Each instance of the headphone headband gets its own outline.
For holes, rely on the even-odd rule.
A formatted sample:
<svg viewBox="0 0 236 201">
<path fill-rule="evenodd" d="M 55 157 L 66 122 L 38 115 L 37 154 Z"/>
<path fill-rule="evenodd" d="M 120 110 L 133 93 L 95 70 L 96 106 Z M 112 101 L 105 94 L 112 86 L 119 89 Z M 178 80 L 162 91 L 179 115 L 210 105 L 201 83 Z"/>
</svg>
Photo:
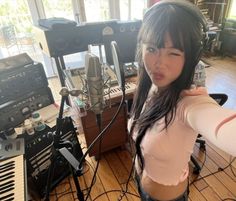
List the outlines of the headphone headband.
<svg viewBox="0 0 236 201">
<path fill-rule="evenodd" d="M 151 11 L 157 8 L 167 5 L 174 5 L 179 7 L 183 9 L 187 12 L 194 17 L 198 19 L 198 20 L 202 26 L 205 33 L 208 31 L 207 22 L 205 18 L 201 12 L 196 5 L 193 4 L 185 0 L 177 0 L 179 1 L 173 0 L 163 0 L 155 4 L 145 13 L 144 17 L 150 13 L 150 11 Z"/>
</svg>

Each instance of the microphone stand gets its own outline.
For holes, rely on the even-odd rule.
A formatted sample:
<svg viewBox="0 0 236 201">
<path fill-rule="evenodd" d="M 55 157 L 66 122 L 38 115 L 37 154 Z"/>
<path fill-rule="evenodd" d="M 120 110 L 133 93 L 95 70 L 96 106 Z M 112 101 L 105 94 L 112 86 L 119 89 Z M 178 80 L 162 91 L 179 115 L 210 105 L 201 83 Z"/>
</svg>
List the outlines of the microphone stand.
<svg viewBox="0 0 236 201">
<path fill-rule="evenodd" d="M 66 160 L 68 163 L 70 170 L 71 173 L 73 177 L 74 183 L 76 187 L 77 195 L 79 201 L 84 201 L 84 196 L 79 184 L 77 176 L 81 176 L 82 174 L 82 161 L 81 159 L 80 164 L 76 159 L 71 153 L 72 152 L 73 154 L 73 146 L 71 142 L 67 141 L 62 141 L 60 138 L 61 133 L 63 124 L 63 116 L 64 104 L 70 94 L 75 96 L 75 94 L 69 92 L 67 88 L 63 87 L 60 92 L 61 97 L 62 95 L 61 102 L 61 103 L 58 117 L 56 123 L 56 130 L 54 135 L 53 136 L 52 152 L 53 151 L 51 158 L 51 163 L 48 174 L 47 181 L 46 190 L 45 201 L 49 201 L 49 197 L 50 191 L 55 165 L 55 163 L 59 156 L 63 156 Z"/>
</svg>

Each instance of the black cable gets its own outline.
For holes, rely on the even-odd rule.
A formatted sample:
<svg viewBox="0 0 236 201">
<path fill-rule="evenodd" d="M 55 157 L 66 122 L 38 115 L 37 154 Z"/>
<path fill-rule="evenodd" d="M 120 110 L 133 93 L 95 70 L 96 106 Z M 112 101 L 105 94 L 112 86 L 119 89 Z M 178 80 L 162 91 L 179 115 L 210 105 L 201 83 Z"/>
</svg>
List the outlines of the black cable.
<svg viewBox="0 0 236 201">
<path fill-rule="evenodd" d="M 206 151 L 205 149 L 204 154 L 204 160 L 201 167 L 200 168 L 201 171 L 202 169 L 205 164 L 207 156 Z M 198 176 L 200 176 L 202 178 L 200 174 L 198 174 L 194 179 L 189 185 L 189 186 L 193 184 L 193 183 L 197 181 Z M 200 179 L 199 178 L 199 180 L 200 180 Z"/>
<path fill-rule="evenodd" d="M 50 193 L 50 196 L 55 196 L 60 195 L 68 191 L 69 191 L 70 187 L 67 188 L 69 189 L 66 189 L 63 191 L 59 193 L 55 192 L 57 193 Z M 68 182 L 63 182 L 65 183 L 59 184 L 62 185 L 69 184 L 69 180 Z"/>
<path fill-rule="evenodd" d="M 124 196 L 125 196 L 128 191 L 128 186 L 131 176 L 133 172 L 135 161 L 135 156 L 133 159 L 132 165 L 128 179 L 126 183 L 125 190 L 123 191 L 122 189 L 122 192 L 120 196 L 117 200 L 117 201 L 121 201 Z"/>
<path fill-rule="evenodd" d="M 73 193 L 73 191 L 69 191 L 69 189 L 73 189 L 71 188 L 71 184 L 70 187 L 62 192 L 58 193 L 57 192 L 55 193 L 50 193 L 50 196 L 56 196 L 56 198 L 57 200 L 59 195 L 60 196 L 59 198 L 62 196 L 60 195 L 64 196 L 66 194 Z M 92 170 L 93 169 L 92 165 L 86 160 L 86 163 L 85 164 L 89 167 L 81 174 L 84 174 L 88 172 L 91 166 Z M 72 175 L 70 175 L 67 182 L 64 182 L 59 185 L 61 185 L 70 184 L 70 180 L 72 177 Z M 86 188 L 81 190 L 83 191 L 83 192 L 88 190 L 90 188 Z M 95 181 L 92 183 L 95 184 Z"/>
<path fill-rule="evenodd" d="M 122 190 L 109 190 L 111 191 L 107 191 L 102 193 L 93 199 L 93 201 L 94 201 L 100 197 L 106 194 L 114 192 L 122 192 Z M 140 196 L 130 192 L 127 192 L 127 194 L 138 197 L 139 199 L 140 197 Z"/>
<path fill-rule="evenodd" d="M 93 147 L 98 140 L 103 137 L 104 134 L 108 129 L 113 124 L 117 117 L 124 103 L 125 97 L 125 87 L 123 87 L 122 90 L 122 99 L 118 108 L 115 114 L 109 123 L 98 135 L 89 146 L 87 150 L 81 158 L 79 162 L 79 164 L 82 164 L 82 162 L 88 154 L 89 152 Z M 90 193 L 93 185 L 92 186 L 92 181 L 89 189 L 89 192 L 86 197 L 86 201 L 87 200 Z M 95 178 L 95 174 L 96 175 L 99 163 L 99 161 L 98 161 L 94 174 L 93 178 Z M 77 167 L 80 169 L 81 169 L 81 167 Z"/>
<path fill-rule="evenodd" d="M 79 162 L 81 164 L 82 164 L 81 162 L 83 161 L 88 154 L 91 149 L 92 149 L 94 145 L 104 134 L 108 129 L 113 124 L 119 113 L 124 102 L 124 99 L 125 97 L 123 93 L 122 98 L 122 99 L 120 104 L 115 114 L 109 123 L 102 131 L 93 141 L 89 146 L 87 150 L 81 158 Z"/>
<path fill-rule="evenodd" d="M 86 195 L 85 201 L 87 201 L 87 200 L 90 195 L 92 188 L 95 183 L 95 180 L 97 172 L 99 165 L 99 161 L 100 161 L 99 159 L 96 165 L 95 172 L 94 170 L 93 178 L 92 178 L 90 186 L 86 189 L 88 189 L 87 197 Z"/>
<path fill-rule="evenodd" d="M 89 171 L 90 167 L 92 167 L 90 163 L 86 160 L 85 163 L 88 168 L 87 168 L 85 171 L 83 167 L 83 170 L 82 175 L 83 175 Z M 89 164 L 89 165 L 88 166 L 88 164 Z"/>
<path fill-rule="evenodd" d="M 95 182 L 94 183 L 96 176 L 97 172 L 100 162 L 101 146 L 103 136 L 102 136 L 99 141 L 98 159 L 95 169 L 91 182 L 89 189 L 88 187 L 88 192 L 86 197 L 85 200 L 86 201 L 87 201 L 87 200 L 89 196 L 93 186 Z M 96 121 L 99 128 L 99 132 L 103 131 L 102 130 L 102 125 L 101 114 L 97 114 L 96 117 Z"/>
<path fill-rule="evenodd" d="M 121 193 L 120 196 L 121 197 L 118 197 L 117 201 L 121 201 L 126 194 L 129 194 L 137 197 L 141 197 L 138 195 L 134 194 L 130 192 L 128 192 L 128 186 L 130 179 L 132 175 L 133 170 L 135 162 L 135 157 L 134 160 L 133 160 L 131 169 L 128 179 L 126 183 L 125 190 L 114 190 L 106 191 L 94 198 L 93 201 L 105 194 L 112 192 L 117 192 L 117 191 Z"/>
<path fill-rule="evenodd" d="M 205 178 L 215 174 L 219 172 L 223 171 L 227 168 L 230 167 L 232 172 L 234 175 L 235 176 L 234 172 L 232 168 L 232 164 L 236 158 L 234 158 L 228 165 L 223 168 L 219 167 L 218 170 L 203 177 L 197 178 L 199 179 L 195 179 L 189 184 L 191 185 L 197 181 L 198 181 Z M 221 201 L 236 201 L 236 199 L 230 198 L 226 198 Z M 205 153 L 204 163 L 203 161 L 201 168 L 202 169 L 206 161 L 206 157 L 207 157 L 206 153 L 206 149 L 204 153 Z"/>
<path fill-rule="evenodd" d="M 82 173 L 83 175 L 88 172 L 90 168 L 94 171 L 95 171 L 90 163 L 86 160 L 86 165 L 89 167 L 91 167 L 86 170 L 86 171 Z M 89 191 L 87 190 L 91 187 L 88 187 L 82 190 L 84 192 L 85 191 Z M 96 177 L 92 184 L 92 187 L 96 182 Z"/>
<path fill-rule="evenodd" d="M 194 179 L 190 184 L 191 185 L 197 181 L 201 180 L 208 177 L 213 175 L 217 173 L 225 170 L 226 168 L 231 167 L 232 164 L 236 158 L 234 158 L 228 165 L 223 168 L 219 167 L 217 171 L 214 172 L 199 178 Z M 205 158 L 204 162 L 202 166 L 203 167 L 206 160 L 206 152 L 205 154 Z"/>
<path fill-rule="evenodd" d="M 72 197 L 74 192 L 75 193 L 77 192 L 75 191 L 69 191 L 71 192 L 67 192 L 63 194 L 56 198 L 56 201 L 57 201 L 62 197 L 70 193 L 72 193 Z M 74 198 L 74 197 L 73 196 L 73 198 Z"/>
<path fill-rule="evenodd" d="M 236 157 L 235 156 L 232 160 L 230 159 L 231 160 L 230 163 L 231 164 L 230 167 L 232 173 L 235 178 L 236 176 L 236 174 L 233 169 L 232 163 L 235 161 Z"/>
</svg>

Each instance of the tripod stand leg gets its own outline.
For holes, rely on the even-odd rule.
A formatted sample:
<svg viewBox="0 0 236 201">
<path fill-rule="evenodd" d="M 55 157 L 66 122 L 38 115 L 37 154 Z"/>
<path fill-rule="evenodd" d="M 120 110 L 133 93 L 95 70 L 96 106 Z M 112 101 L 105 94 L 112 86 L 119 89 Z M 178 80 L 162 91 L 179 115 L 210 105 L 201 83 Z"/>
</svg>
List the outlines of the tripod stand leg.
<svg viewBox="0 0 236 201">
<path fill-rule="evenodd" d="M 70 169 L 73 177 L 74 183 L 76 187 L 77 191 L 77 196 L 79 200 L 80 201 L 84 201 L 84 196 L 82 191 L 81 190 L 78 180 L 76 173 L 74 172 L 72 167 L 71 166 L 70 164 Z"/>
<path fill-rule="evenodd" d="M 54 172 L 54 167 L 55 159 L 56 157 L 52 155 L 51 164 L 49 168 L 46 187 L 45 201 L 49 201 L 49 197 L 51 184 Z"/>
</svg>

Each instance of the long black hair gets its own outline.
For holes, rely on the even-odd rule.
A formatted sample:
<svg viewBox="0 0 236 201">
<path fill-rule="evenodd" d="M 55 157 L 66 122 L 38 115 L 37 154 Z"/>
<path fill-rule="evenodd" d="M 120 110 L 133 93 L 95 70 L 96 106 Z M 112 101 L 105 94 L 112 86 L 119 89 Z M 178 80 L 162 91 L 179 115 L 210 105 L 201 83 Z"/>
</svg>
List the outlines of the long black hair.
<svg viewBox="0 0 236 201">
<path fill-rule="evenodd" d="M 139 66 L 139 77 L 137 85 L 137 88 L 132 107 L 131 114 L 133 118 L 133 123 L 131 127 L 131 134 L 135 128 L 137 135 L 135 143 L 137 155 L 139 160 L 141 169 L 143 170 L 144 164 L 144 160 L 141 151 L 140 145 L 147 130 L 149 128 L 156 122 L 162 118 L 165 120 L 165 127 L 162 129 L 166 129 L 173 119 L 175 117 L 176 107 L 179 100 L 181 91 L 185 89 L 189 89 L 192 83 L 195 67 L 199 61 L 202 46 L 203 32 L 201 23 L 198 18 L 191 14 L 180 4 L 167 4 L 169 3 L 160 5 L 156 4 L 148 10 L 144 17 L 143 22 L 138 35 L 137 55 L 137 59 Z M 157 48 L 164 48 L 164 40 L 166 33 L 169 33 L 174 47 L 184 52 L 185 58 L 184 66 L 180 76 L 174 81 L 164 90 L 163 90 L 157 95 L 153 95 L 148 108 L 143 109 L 146 99 L 147 101 L 149 91 L 152 85 L 152 83 L 145 69 L 142 59 L 142 47 L 144 43 L 155 44 Z"/>
</svg>

